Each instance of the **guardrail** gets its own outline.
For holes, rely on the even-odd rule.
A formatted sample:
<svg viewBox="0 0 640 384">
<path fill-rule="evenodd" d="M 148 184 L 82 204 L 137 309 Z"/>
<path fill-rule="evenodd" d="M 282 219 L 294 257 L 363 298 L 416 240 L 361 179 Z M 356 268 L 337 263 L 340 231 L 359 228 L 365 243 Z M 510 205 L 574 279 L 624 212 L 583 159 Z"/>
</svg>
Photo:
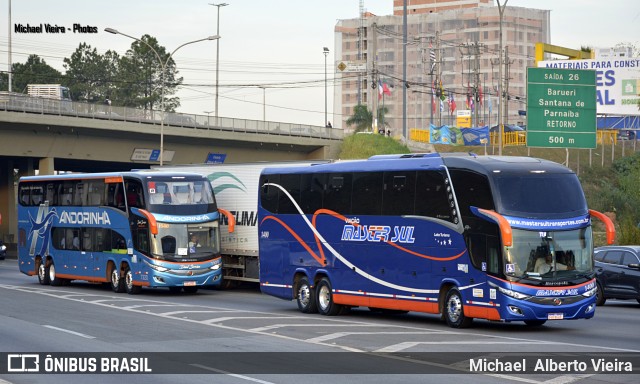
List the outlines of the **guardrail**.
<svg viewBox="0 0 640 384">
<path fill-rule="evenodd" d="M 113 106 L 102 104 L 85 103 L 34 97 L 18 93 L 0 92 L 0 111 L 6 111 L 65 116 L 82 118 L 130 122 L 134 123 L 160 125 L 162 120 L 162 112 L 157 110 L 145 110 L 133 108 Z M 293 136 L 328 139 L 342 140 L 344 135 L 342 129 L 291 123 L 242 119 L 201 115 L 166 112 L 164 116 L 164 124 L 169 126 L 196 129 L 213 130 Z"/>
</svg>

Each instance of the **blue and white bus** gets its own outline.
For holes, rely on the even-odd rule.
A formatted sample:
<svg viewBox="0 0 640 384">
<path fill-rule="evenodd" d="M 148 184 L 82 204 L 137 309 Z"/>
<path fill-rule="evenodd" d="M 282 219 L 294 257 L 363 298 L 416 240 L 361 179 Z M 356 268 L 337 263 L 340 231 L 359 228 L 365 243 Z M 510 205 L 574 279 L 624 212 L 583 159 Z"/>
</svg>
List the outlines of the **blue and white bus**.
<svg viewBox="0 0 640 384">
<path fill-rule="evenodd" d="M 596 283 L 594 278 L 592 216 L 605 221 L 608 241 L 613 243 L 614 231 L 611 221 L 597 211 L 589 210 L 578 178 L 570 169 L 553 162 L 534 158 L 478 156 L 471 154 L 378 155 L 364 161 L 348 161 L 302 167 L 267 168 L 261 173 L 259 206 L 260 278 L 262 292 L 289 300 L 294 299 L 303 313 L 318 312 L 324 315 L 336 315 L 351 307 L 367 307 L 376 311 L 398 312 L 415 311 L 438 314 L 452 327 L 467 327 L 474 318 L 506 322 L 523 321 L 529 325 L 541 325 L 548 320 L 592 318 L 595 310 Z"/>
<path fill-rule="evenodd" d="M 166 287 L 175 292 L 195 293 L 199 287 L 220 285 L 221 278 L 220 233 L 219 229 L 220 215 L 229 213 L 217 208 L 213 192 L 207 179 L 197 174 L 133 171 L 116 173 L 70 174 L 22 177 L 18 186 L 18 261 L 20 271 L 28 275 L 37 275 L 40 284 L 62 285 L 74 280 L 109 283 L 115 292 L 139 293 L 142 287 Z"/>
</svg>

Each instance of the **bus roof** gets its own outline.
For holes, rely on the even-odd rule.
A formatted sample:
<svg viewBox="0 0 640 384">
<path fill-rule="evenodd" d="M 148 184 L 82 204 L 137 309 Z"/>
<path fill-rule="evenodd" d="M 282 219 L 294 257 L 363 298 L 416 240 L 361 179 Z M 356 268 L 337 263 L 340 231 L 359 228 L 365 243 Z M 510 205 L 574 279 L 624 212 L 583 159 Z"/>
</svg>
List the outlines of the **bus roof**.
<svg viewBox="0 0 640 384">
<path fill-rule="evenodd" d="M 299 167 L 278 168 L 277 166 L 267 168 L 262 172 L 266 174 L 281 173 L 294 173 L 349 172 L 358 171 L 362 172 L 388 170 L 414 170 L 435 169 L 443 167 L 468 169 L 486 175 L 492 175 L 502 172 L 528 173 L 532 172 L 549 173 L 574 173 L 570 169 L 560 164 L 547 160 L 529 157 L 517 156 L 481 156 L 470 153 L 430 153 L 426 154 L 407 154 L 379 155 L 373 156 L 366 160 L 360 160 L 338 161 L 333 163 Z"/>
<path fill-rule="evenodd" d="M 115 172 L 93 173 L 69 173 L 54 175 L 24 176 L 20 178 L 20 182 L 29 182 L 53 180 L 64 180 L 101 179 L 124 178 L 133 178 L 141 180 L 145 178 L 168 177 L 172 176 L 201 178 L 205 177 L 197 173 L 177 172 L 172 172 L 149 170 L 141 170 L 137 171 Z"/>
</svg>

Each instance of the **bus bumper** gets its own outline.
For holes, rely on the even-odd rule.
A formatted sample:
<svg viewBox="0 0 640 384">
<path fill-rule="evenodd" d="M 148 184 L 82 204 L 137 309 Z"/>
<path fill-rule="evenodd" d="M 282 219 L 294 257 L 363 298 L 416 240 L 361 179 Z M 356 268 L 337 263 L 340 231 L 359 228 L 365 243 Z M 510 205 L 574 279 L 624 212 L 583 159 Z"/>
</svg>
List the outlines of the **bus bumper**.
<svg viewBox="0 0 640 384">
<path fill-rule="evenodd" d="M 536 303 L 526 300 L 519 300 L 511 298 L 507 298 L 503 303 L 500 310 L 501 316 L 504 321 L 545 320 L 564 320 L 587 319 L 592 318 L 595 313 L 595 297 L 587 297 L 572 303 L 565 304 L 566 301 L 570 301 L 571 298 L 559 297 L 553 299 L 553 305 Z"/>
</svg>

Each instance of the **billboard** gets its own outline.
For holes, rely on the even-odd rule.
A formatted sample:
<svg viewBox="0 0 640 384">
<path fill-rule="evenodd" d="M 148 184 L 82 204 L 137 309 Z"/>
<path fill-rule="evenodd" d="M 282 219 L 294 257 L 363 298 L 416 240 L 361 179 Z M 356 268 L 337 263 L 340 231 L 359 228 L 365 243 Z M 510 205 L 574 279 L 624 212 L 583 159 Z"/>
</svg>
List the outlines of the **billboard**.
<svg viewBox="0 0 640 384">
<path fill-rule="evenodd" d="M 614 57 L 598 59 L 578 60 L 555 60 L 538 62 L 538 67 L 566 69 L 596 70 L 596 104 L 598 114 L 617 115 L 640 115 L 638 104 L 640 100 L 640 58 L 633 58 Z"/>
</svg>

